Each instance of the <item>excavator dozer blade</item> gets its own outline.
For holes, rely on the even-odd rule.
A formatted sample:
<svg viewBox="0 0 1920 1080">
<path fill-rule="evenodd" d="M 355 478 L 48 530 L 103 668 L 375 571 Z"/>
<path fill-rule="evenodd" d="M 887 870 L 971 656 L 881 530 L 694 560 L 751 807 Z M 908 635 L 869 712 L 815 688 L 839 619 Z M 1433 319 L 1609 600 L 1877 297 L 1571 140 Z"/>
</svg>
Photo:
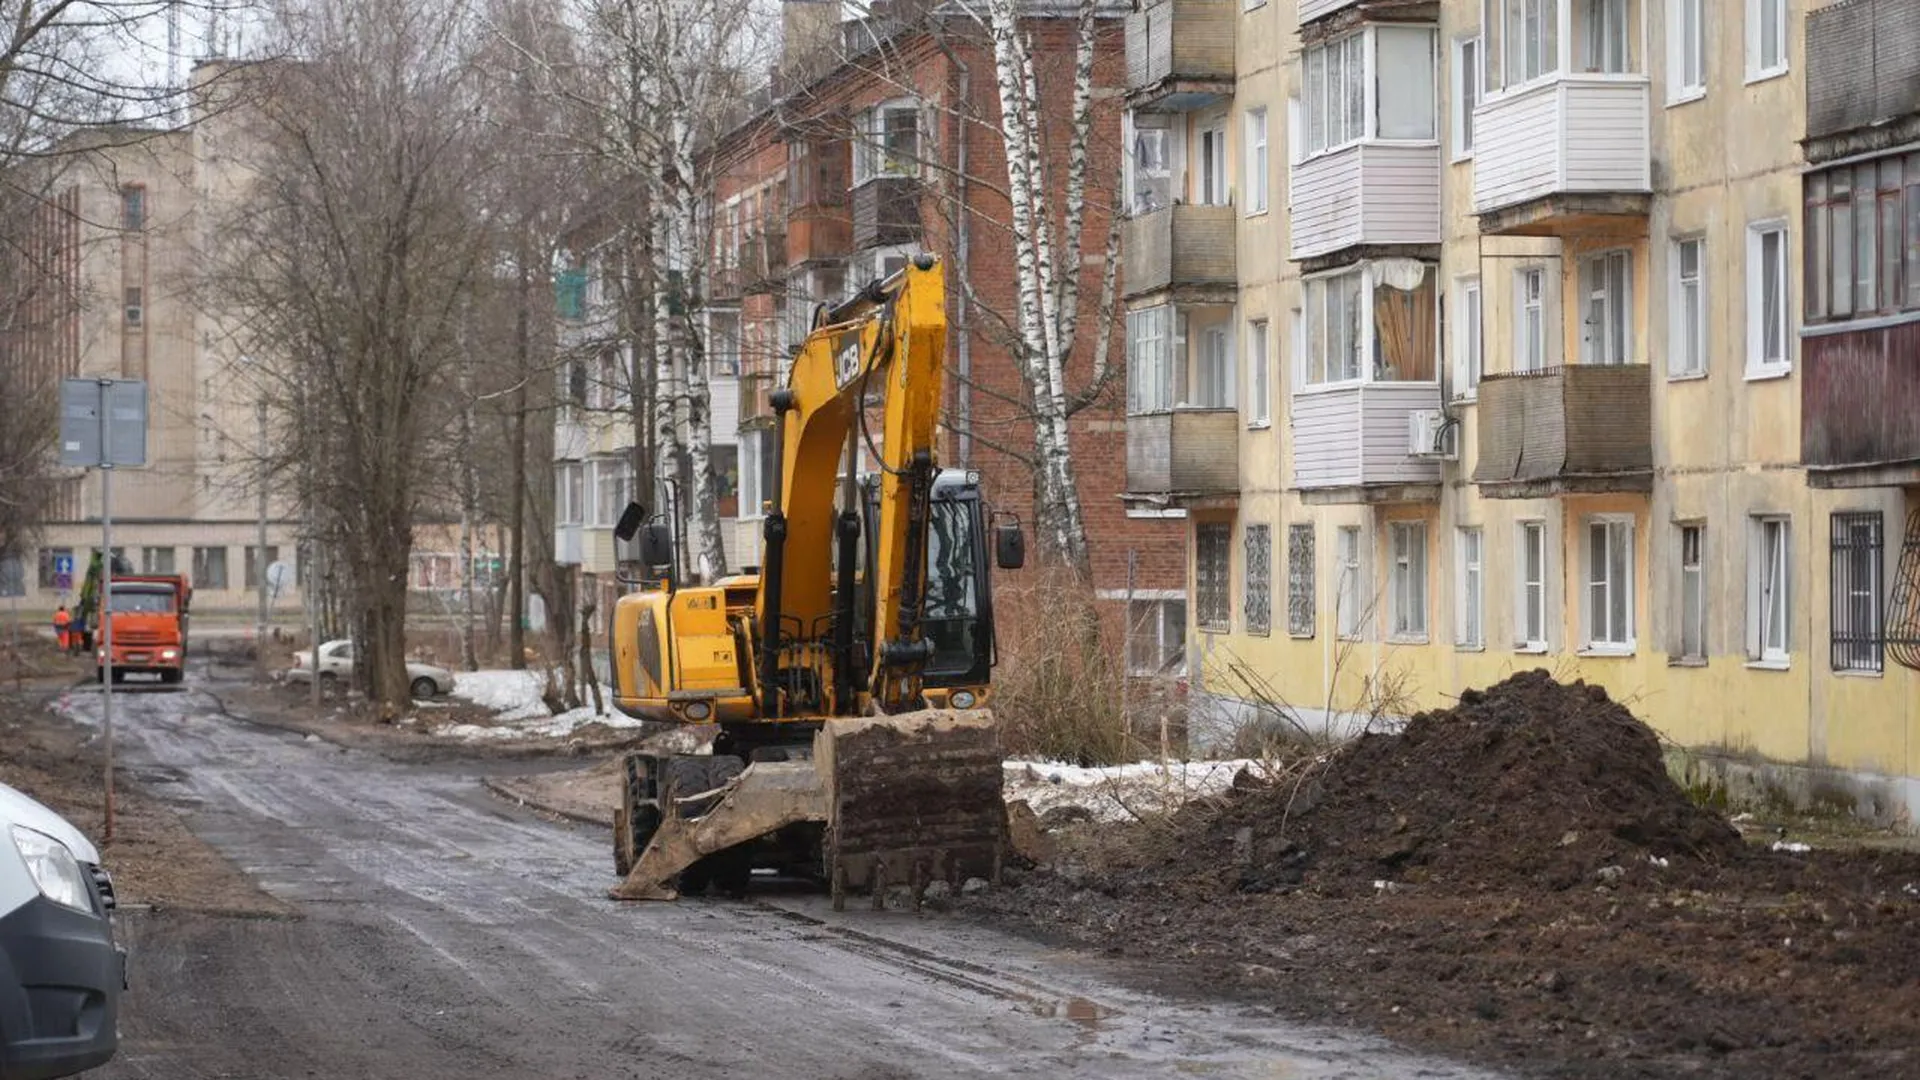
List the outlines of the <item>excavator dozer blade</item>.
<svg viewBox="0 0 1920 1080">
<path fill-rule="evenodd" d="M 847 890 L 872 890 L 878 903 L 890 885 L 907 885 L 917 898 L 927 883 L 940 878 L 956 884 L 971 876 L 998 881 L 1007 835 L 998 729 L 987 710 L 927 710 L 890 716 L 827 720 L 816 734 L 811 760 L 754 763 L 726 784 L 704 815 L 686 819 L 668 807 L 657 830 L 623 881 L 609 892 L 617 900 L 675 899 L 674 880 L 700 859 L 805 822 L 824 822 L 821 865 L 832 884 L 836 906 L 842 906 Z"/>
</svg>

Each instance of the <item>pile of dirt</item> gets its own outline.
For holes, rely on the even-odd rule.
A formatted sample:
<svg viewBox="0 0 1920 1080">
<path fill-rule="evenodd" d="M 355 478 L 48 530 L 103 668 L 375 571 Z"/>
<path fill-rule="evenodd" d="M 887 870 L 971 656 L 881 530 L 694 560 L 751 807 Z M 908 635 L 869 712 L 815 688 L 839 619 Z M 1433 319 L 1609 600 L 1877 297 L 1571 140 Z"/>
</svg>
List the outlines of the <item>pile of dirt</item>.
<svg viewBox="0 0 1920 1080">
<path fill-rule="evenodd" d="M 1194 808 L 1173 831 L 1179 841 L 1123 876 L 1132 883 L 1209 891 L 1286 892 L 1309 883 L 1324 892 L 1382 888 L 1385 882 L 1436 884 L 1458 892 L 1528 884 L 1557 890 L 1676 862 L 1711 865 L 1741 858 L 1747 850 L 1737 831 L 1718 813 L 1696 806 L 1666 773 L 1658 736 L 1598 686 L 1559 683 L 1544 671 L 1529 671 L 1482 691 L 1467 691 L 1453 709 L 1419 714 L 1398 734 L 1368 734 L 1329 756 L 1262 785 L 1242 783 L 1225 798 Z"/>
</svg>

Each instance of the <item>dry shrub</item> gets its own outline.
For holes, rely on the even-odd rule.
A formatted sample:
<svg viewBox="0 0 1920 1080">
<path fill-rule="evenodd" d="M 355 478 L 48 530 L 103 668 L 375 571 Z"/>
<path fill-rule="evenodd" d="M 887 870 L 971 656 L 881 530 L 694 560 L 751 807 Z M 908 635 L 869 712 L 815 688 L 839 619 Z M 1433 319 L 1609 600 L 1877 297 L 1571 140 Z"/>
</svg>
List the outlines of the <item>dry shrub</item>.
<svg viewBox="0 0 1920 1080">
<path fill-rule="evenodd" d="M 1128 693 L 1122 628 L 1113 620 L 1103 618 L 1091 586 L 1068 571 L 1039 567 L 1014 578 L 1002 577 L 996 587 L 995 616 L 999 659 L 993 701 L 1010 753 L 1095 767 L 1138 760 L 1150 749 L 1133 731 L 1123 705 Z"/>
</svg>

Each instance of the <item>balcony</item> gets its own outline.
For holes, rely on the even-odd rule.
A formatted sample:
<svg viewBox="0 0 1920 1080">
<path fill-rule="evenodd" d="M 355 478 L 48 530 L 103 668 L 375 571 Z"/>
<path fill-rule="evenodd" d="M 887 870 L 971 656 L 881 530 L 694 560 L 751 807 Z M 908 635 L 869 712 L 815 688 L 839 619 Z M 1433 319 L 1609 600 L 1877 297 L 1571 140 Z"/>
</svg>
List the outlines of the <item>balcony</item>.
<svg viewBox="0 0 1920 1080">
<path fill-rule="evenodd" d="M 1291 259 L 1305 260 L 1364 245 L 1437 245 L 1441 240 L 1441 159 L 1438 145 L 1361 142 L 1309 158 L 1291 168 Z"/>
<path fill-rule="evenodd" d="M 1238 491 L 1238 410 L 1231 408 L 1178 408 L 1166 411 L 1130 415 L 1127 419 L 1127 494 L 1171 501 L 1184 497 L 1198 497 L 1233 493 Z"/>
<path fill-rule="evenodd" d="M 855 249 L 915 243 L 920 238 L 922 230 L 919 200 L 921 192 L 920 180 L 910 177 L 882 176 L 863 183 L 852 190 L 852 242 Z"/>
<path fill-rule="evenodd" d="M 1801 451 L 1810 486 L 1826 488 L 1870 487 L 1920 484 L 1920 324 L 1910 323 L 1881 329 L 1814 329 L 1803 338 L 1799 376 L 1801 388 Z"/>
<path fill-rule="evenodd" d="M 710 300 L 737 300 L 743 293 L 743 277 L 737 265 L 717 261 L 706 270 L 706 297 Z"/>
<path fill-rule="evenodd" d="M 1914 48 L 1914 10 L 1910 0 L 1854 0 L 1850 3 L 1829 5 L 1806 13 L 1806 158 L 1818 163 L 1896 147 L 1920 138 L 1920 49 Z"/>
<path fill-rule="evenodd" d="M 1548 236 L 1599 232 L 1644 235 L 1651 198 L 1651 162 L 1649 146 L 1649 83 L 1643 74 L 1563 74 L 1492 95 L 1474 110 L 1475 140 L 1473 203 L 1483 234 Z"/>
<path fill-rule="evenodd" d="M 1410 456 L 1409 419 L 1414 410 L 1438 408 L 1439 392 L 1435 384 L 1378 382 L 1296 392 L 1291 408 L 1294 452 L 1294 483 L 1308 503 L 1426 502 L 1439 500 L 1442 466 L 1435 458 Z"/>
<path fill-rule="evenodd" d="M 1233 94 L 1235 78 L 1235 29 L 1240 7 L 1230 0 L 1160 0 L 1126 16 L 1127 106 L 1138 111 L 1179 112 L 1209 107 Z"/>
<path fill-rule="evenodd" d="M 787 267 L 787 241 L 784 231 L 770 230 L 751 236 L 739 246 L 737 262 L 741 288 L 744 293 L 751 294 L 778 292 L 784 290 Z"/>
<path fill-rule="evenodd" d="M 1298 0 L 1298 25 L 1304 27 L 1312 23 L 1326 18 L 1347 9 L 1364 6 L 1361 0 Z"/>
<path fill-rule="evenodd" d="M 787 219 L 785 262 L 790 267 L 798 267 L 808 263 L 844 260 L 853 251 L 851 218 L 845 205 L 808 205 L 790 208 Z"/>
<path fill-rule="evenodd" d="M 1230 289 L 1237 283 L 1235 212 L 1231 206 L 1175 205 L 1128 219 L 1123 226 L 1123 264 L 1125 297 L 1134 298 L 1165 289 L 1187 286 L 1224 286 Z"/>
<path fill-rule="evenodd" d="M 1572 493 L 1645 493 L 1652 489 L 1651 366 L 1635 365 L 1576 365 L 1531 372 L 1488 375 L 1478 390 L 1478 457 L 1473 479 L 1485 497 L 1532 498 Z"/>
<path fill-rule="evenodd" d="M 771 418 L 773 413 L 769 397 L 775 384 L 775 377 L 771 371 L 743 371 L 738 379 L 738 402 L 737 425 L 744 425 L 758 419 Z"/>
</svg>

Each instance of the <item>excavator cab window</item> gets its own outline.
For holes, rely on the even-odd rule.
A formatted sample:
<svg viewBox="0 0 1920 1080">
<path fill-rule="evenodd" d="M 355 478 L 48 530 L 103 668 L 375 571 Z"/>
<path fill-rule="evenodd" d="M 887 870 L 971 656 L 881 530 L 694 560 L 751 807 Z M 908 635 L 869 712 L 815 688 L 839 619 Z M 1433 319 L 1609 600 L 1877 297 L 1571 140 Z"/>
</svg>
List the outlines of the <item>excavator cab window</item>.
<svg viewBox="0 0 1920 1080">
<path fill-rule="evenodd" d="M 922 673 L 926 684 L 935 687 L 983 682 L 989 678 L 992 664 L 991 600 L 982 502 L 970 489 L 942 484 L 936 488 L 930 509 L 926 598 L 922 627 L 923 635 L 935 648 Z M 866 511 L 862 544 L 866 567 L 871 567 L 873 555 L 870 542 L 878 512 L 877 491 L 870 483 L 865 486 Z M 856 635 L 863 643 L 871 640 L 868 622 L 873 599 L 863 580 Z"/>
</svg>

